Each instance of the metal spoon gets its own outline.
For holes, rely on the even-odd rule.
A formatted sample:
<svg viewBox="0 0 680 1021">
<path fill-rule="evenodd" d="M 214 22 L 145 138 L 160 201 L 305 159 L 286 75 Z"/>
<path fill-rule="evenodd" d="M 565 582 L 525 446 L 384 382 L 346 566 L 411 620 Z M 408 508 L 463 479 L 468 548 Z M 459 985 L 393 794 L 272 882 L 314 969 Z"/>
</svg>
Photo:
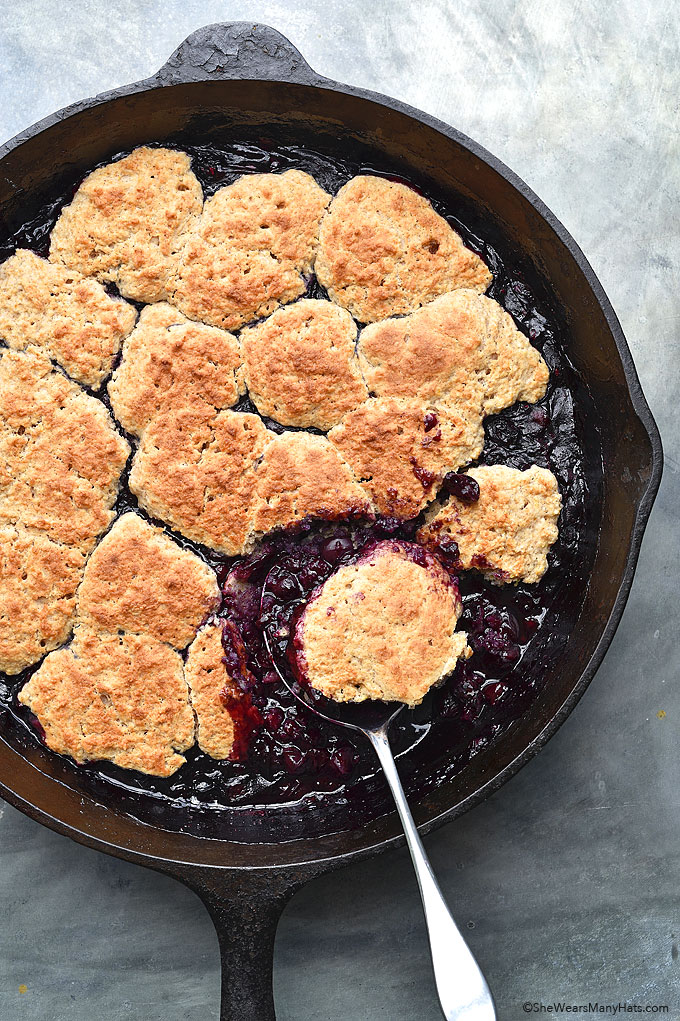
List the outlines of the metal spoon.
<svg viewBox="0 0 680 1021">
<path fill-rule="evenodd" d="M 496 1014 L 492 996 L 486 981 L 450 912 L 436 879 L 415 824 L 404 793 L 388 738 L 388 728 L 404 707 L 383 702 L 339 703 L 312 693 L 294 678 L 289 663 L 282 653 L 281 636 L 277 642 L 266 626 L 263 630 L 266 646 L 277 674 L 294 696 L 308 708 L 324 719 L 364 734 L 371 743 L 380 761 L 392 793 L 403 827 L 418 881 L 429 939 L 435 982 L 440 1005 L 446 1021 L 496 1021 Z M 267 574 L 262 592 L 263 602 L 267 596 L 269 578 Z"/>
</svg>

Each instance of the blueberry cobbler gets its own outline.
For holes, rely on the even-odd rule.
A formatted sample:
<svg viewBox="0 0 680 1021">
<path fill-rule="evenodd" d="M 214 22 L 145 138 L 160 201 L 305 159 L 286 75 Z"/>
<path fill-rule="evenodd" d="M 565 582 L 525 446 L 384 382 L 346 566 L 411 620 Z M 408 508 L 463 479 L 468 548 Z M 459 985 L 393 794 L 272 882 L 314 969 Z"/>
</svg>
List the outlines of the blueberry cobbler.
<svg viewBox="0 0 680 1021">
<path fill-rule="evenodd" d="M 143 815 L 145 800 L 227 812 L 325 799 L 359 803 L 374 782 L 375 764 L 361 744 L 298 704 L 280 681 L 266 650 L 265 633 L 312 691 L 340 701 L 388 700 L 409 706 L 394 729 L 407 773 L 416 745 L 446 747 L 451 771 L 456 771 L 521 715 L 540 687 L 534 663 L 541 633 L 578 561 L 586 493 L 573 401 L 576 380 L 545 313 L 492 247 L 408 181 L 262 141 L 229 149 L 142 147 L 99 168 L 7 242 L 0 270 L 0 659 L 3 725 L 63 756 L 65 770 L 81 769 L 95 790 L 115 786 L 126 807 Z"/>
</svg>

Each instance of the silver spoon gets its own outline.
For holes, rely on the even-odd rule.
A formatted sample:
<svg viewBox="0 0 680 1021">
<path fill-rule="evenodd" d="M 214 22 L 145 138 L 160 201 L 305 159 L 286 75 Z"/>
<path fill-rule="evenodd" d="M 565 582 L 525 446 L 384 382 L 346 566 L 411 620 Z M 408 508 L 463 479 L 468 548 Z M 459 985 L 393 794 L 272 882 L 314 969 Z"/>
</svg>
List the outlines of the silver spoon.
<svg viewBox="0 0 680 1021">
<path fill-rule="evenodd" d="M 282 634 L 272 635 L 266 626 L 263 630 L 266 646 L 277 674 L 296 699 L 324 719 L 364 734 L 371 743 L 378 757 L 388 782 L 401 820 L 418 881 L 429 939 L 435 982 L 440 1005 L 446 1021 L 497 1021 L 492 995 L 485 979 L 451 914 L 438 884 L 415 824 L 404 793 L 388 738 L 388 728 L 404 707 L 402 703 L 396 707 L 384 702 L 338 703 L 319 695 L 314 695 L 295 679 L 282 649 Z M 263 603 L 268 595 L 268 574 L 262 592 Z"/>
</svg>

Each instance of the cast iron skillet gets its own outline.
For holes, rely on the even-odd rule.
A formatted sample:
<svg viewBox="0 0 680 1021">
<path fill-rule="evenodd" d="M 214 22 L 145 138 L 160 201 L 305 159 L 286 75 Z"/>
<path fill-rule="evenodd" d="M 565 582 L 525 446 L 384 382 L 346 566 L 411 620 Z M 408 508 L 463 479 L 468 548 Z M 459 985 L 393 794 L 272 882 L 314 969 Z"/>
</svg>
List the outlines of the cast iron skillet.
<svg viewBox="0 0 680 1021">
<path fill-rule="evenodd" d="M 585 600 L 560 659 L 532 707 L 501 739 L 478 755 L 457 776 L 412 801 L 415 818 L 424 833 L 456 817 L 494 792 L 537 752 L 563 722 L 590 682 L 613 636 L 629 593 L 643 533 L 663 470 L 659 434 L 642 393 L 622 330 L 599 282 L 571 236 L 523 182 L 479 145 L 437 120 L 392 99 L 329 81 L 314 72 L 285 38 L 266 26 L 239 23 L 209 26 L 191 35 L 154 77 L 66 108 L 26 130 L 0 149 L 0 230 L 10 234 L 59 189 L 114 153 L 150 141 L 201 142 L 254 130 L 341 154 L 345 146 L 359 142 L 388 163 L 479 209 L 510 246 L 536 286 L 548 291 L 569 342 L 569 355 L 590 390 L 593 405 L 583 410 L 582 434 L 594 502 L 591 526 L 594 563 Z M 395 846 L 402 840 L 396 814 L 383 815 L 358 828 L 276 843 L 264 812 L 253 825 L 252 842 L 238 843 L 164 829 L 162 814 L 156 826 L 145 824 L 65 783 L 52 756 L 37 745 L 19 744 L 6 735 L 0 741 L 0 789 L 7 800 L 32 818 L 91 847 L 174 876 L 198 893 L 208 908 L 218 932 L 222 956 L 222 1021 L 270 1021 L 274 1016 L 271 978 L 274 938 L 278 918 L 290 896 L 308 879 Z"/>
</svg>

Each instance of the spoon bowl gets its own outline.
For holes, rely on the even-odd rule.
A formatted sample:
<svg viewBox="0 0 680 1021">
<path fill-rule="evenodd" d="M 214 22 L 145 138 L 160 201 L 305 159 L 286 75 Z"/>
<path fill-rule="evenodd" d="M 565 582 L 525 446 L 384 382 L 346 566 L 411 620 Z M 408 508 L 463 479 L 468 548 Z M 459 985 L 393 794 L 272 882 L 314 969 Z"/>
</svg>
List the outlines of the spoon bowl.
<svg viewBox="0 0 680 1021">
<path fill-rule="evenodd" d="M 388 728 L 405 707 L 403 703 L 390 703 L 382 701 L 338 702 L 328 698 L 308 685 L 301 682 L 296 678 L 287 657 L 281 657 L 275 644 L 265 627 L 263 631 L 266 647 L 276 672 L 293 696 L 306 707 L 326 721 L 366 734 Z"/>
<path fill-rule="evenodd" d="M 276 672 L 284 684 L 297 700 L 326 721 L 366 734 L 388 727 L 404 708 L 404 703 L 379 701 L 341 702 L 330 699 L 296 677 L 289 654 L 290 642 L 295 619 L 304 607 L 308 598 L 302 597 L 289 603 L 287 614 L 271 613 L 271 607 L 276 604 L 278 593 L 275 588 L 281 566 L 275 564 L 267 574 L 262 587 L 260 600 L 262 629 L 266 647 Z"/>
</svg>

